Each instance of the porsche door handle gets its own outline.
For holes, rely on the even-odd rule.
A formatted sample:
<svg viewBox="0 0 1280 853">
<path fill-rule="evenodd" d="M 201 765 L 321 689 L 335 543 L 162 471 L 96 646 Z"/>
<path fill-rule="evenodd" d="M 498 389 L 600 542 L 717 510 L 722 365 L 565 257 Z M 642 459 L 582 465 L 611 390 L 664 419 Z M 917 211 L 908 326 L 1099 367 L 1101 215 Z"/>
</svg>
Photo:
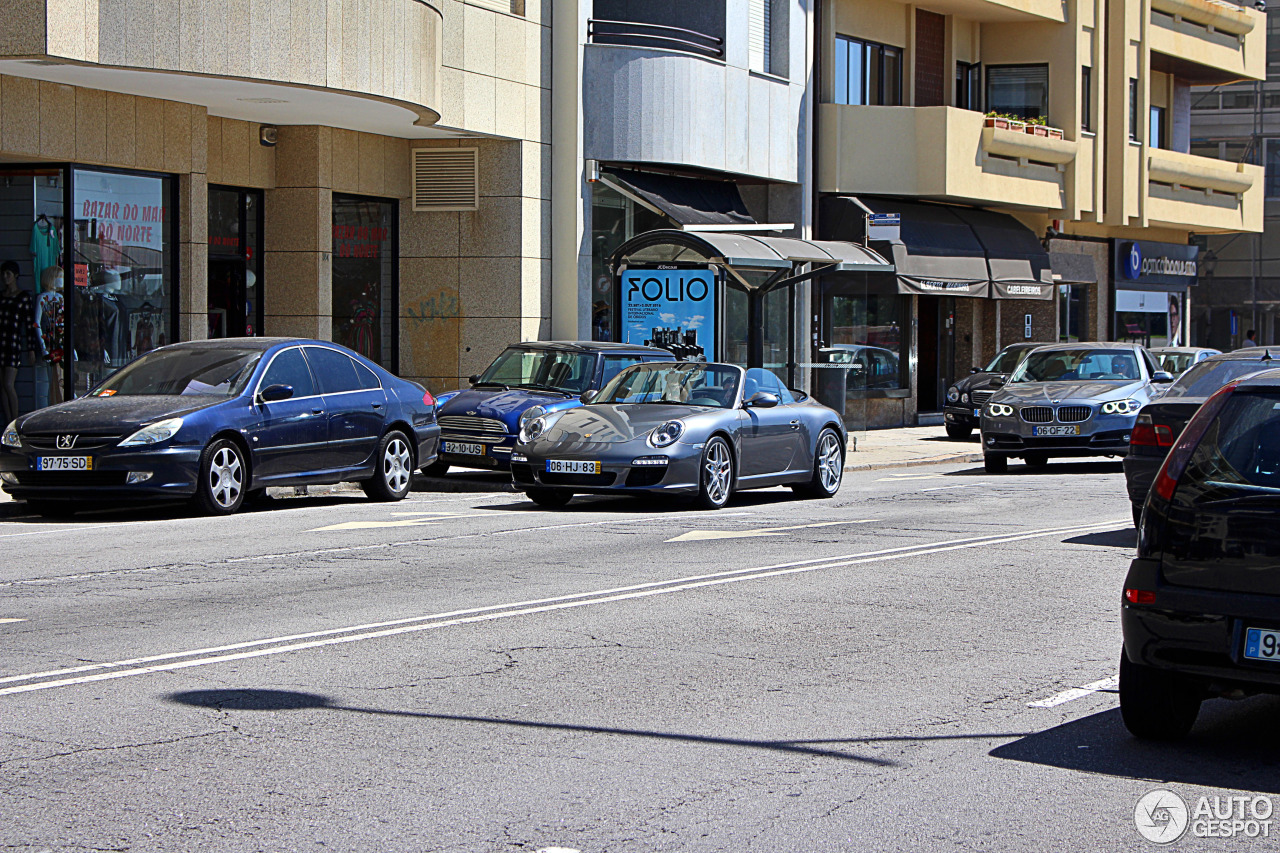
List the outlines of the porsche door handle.
<svg viewBox="0 0 1280 853">
<path fill-rule="evenodd" d="M 799 430 L 801 425 L 799 420 L 793 420 L 789 422 L 789 424 L 792 430 Z"/>
</svg>

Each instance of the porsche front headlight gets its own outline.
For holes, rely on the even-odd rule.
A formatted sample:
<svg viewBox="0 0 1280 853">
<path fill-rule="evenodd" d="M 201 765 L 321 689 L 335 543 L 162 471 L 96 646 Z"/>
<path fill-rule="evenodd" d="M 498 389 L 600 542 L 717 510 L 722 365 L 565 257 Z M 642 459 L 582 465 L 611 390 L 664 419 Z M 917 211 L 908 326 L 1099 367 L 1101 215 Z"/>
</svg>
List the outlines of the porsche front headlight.
<svg viewBox="0 0 1280 853">
<path fill-rule="evenodd" d="M 146 446 L 165 441 L 173 437 L 183 425 L 183 419 L 179 417 L 163 420 L 140 429 L 119 443 L 119 447 Z"/>
<path fill-rule="evenodd" d="M 1103 404 L 1101 408 L 1103 414 L 1120 414 L 1124 415 L 1136 413 L 1140 409 L 1142 405 L 1140 401 L 1133 399 L 1125 399 L 1127 400 L 1110 401 Z"/>
<path fill-rule="evenodd" d="M 21 441 L 16 426 L 16 419 L 4 429 L 3 437 L 0 443 L 7 447 L 21 447 Z"/>
<path fill-rule="evenodd" d="M 521 426 L 519 436 L 520 442 L 526 444 L 535 440 L 545 432 L 547 426 L 546 419 L 541 416 L 525 421 Z"/>
<path fill-rule="evenodd" d="M 674 443 L 683 435 L 685 428 L 684 423 L 676 419 L 665 423 L 653 430 L 650 434 L 648 443 L 655 448 L 664 448 Z"/>
</svg>

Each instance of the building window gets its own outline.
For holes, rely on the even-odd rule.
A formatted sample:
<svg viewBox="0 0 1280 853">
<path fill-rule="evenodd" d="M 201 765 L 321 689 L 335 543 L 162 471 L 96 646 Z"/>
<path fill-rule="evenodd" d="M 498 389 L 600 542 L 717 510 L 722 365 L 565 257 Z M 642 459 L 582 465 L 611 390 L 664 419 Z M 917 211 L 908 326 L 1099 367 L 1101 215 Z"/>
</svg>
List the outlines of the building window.
<svg viewBox="0 0 1280 853">
<path fill-rule="evenodd" d="M 1162 106 L 1151 106 L 1150 111 L 1148 142 L 1150 146 L 1158 148 L 1166 148 L 1167 128 L 1166 118 L 1167 114 L 1166 108 Z"/>
<path fill-rule="evenodd" d="M 1193 92 L 1194 99 L 1191 106 L 1191 110 L 1216 110 L 1220 108 L 1220 94 L 1216 89 L 1207 91 Z"/>
<path fill-rule="evenodd" d="M 332 201 L 333 221 L 332 254 L 332 340 L 397 373 L 396 353 L 398 261 L 395 239 L 397 232 L 397 205 L 396 201 L 335 194 Z"/>
<path fill-rule="evenodd" d="M 1048 65 L 1011 65 L 1007 66 L 987 66 L 986 106 L 988 110 L 1026 120 L 1043 117 L 1048 114 Z"/>
<path fill-rule="evenodd" d="M 613 280 L 608 264 L 614 252 L 625 242 L 640 233 L 673 226 L 666 218 L 645 208 L 601 182 L 591 183 L 592 190 L 591 225 L 592 247 L 591 259 L 592 269 L 591 301 L 592 307 L 592 340 L 614 341 L 614 322 L 616 310 Z"/>
<path fill-rule="evenodd" d="M 982 111 L 981 92 L 981 63 L 972 63 L 958 62 L 956 70 L 956 92 L 955 103 L 958 108 L 978 111 Z"/>
<path fill-rule="evenodd" d="M 1244 91 L 1226 91 L 1222 93 L 1222 109 L 1254 109 L 1256 102 L 1255 93 L 1251 90 Z"/>
<path fill-rule="evenodd" d="M 1129 138 L 1134 141 L 1138 141 L 1138 127 L 1139 81 L 1135 78 L 1130 78 L 1129 87 Z"/>
<path fill-rule="evenodd" d="M 1280 139 L 1267 139 L 1265 151 L 1265 197 L 1269 199 L 1280 198 Z"/>
<path fill-rule="evenodd" d="M 750 70 L 766 73 L 771 73 L 771 0 L 749 0 L 749 31 L 748 40 L 749 66 Z"/>
<path fill-rule="evenodd" d="M 902 49 L 840 36 L 835 38 L 835 83 L 834 102 L 839 104 L 862 105 L 902 105 L 901 88 Z"/>
<path fill-rule="evenodd" d="M 1089 131 L 1093 130 L 1092 113 L 1092 69 L 1088 66 L 1082 66 L 1081 71 L 1081 126 L 1083 130 Z"/>
</svg>

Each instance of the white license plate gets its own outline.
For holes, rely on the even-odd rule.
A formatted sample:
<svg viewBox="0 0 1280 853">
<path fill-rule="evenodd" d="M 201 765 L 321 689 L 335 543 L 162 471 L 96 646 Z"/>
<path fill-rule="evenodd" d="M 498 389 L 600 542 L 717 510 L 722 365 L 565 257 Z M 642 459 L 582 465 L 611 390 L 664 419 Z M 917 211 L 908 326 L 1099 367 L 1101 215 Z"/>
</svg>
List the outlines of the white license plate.
<svg viewBox="0 0 1280 853">
<path fill-rule="evenodd" d="M 484 456 L 485 454 L 485 448 L 483 444 L 450 442 L 443 442 L 443 451 L 450 454 Z"/>
<path fill-rule="evenodd" d="M 1268 661 L 1280 661 L 1280 631 L 1255 628 L 1247 628 L 1246 633 L 1244 657 L 1250 659 Z"/>
<path fill-rule="evenodd" d="M 973 408 L 973 417 L 976 419 L 980 419 L 981 415 L 981 408 Z"/>
<path fill-rule="evenodd" d="M 1043 436 L 1055 437 L 1056 436 L 1075 436 L 1080 434 L 1080 428 L 1078 425 L 1064 426 L 1053 425 L 1055 426 L 1038 426 L 1033 428 L 1033 435 L 1038 437 Z"/>
<path fill-rule="evenodd" d="M 601 463 L 597 461 L 555 460 L 546 460 L 546 472 L 551 473 L 586 474 L 601 474 Z"/>
<path fill-rule="evenodd" d="M 86 456 L 60 456 L 50 457 L 37 457 L 37 470 L 44 471 L 87 471 L 92 470 L 92 457 Z"/>
</svg>

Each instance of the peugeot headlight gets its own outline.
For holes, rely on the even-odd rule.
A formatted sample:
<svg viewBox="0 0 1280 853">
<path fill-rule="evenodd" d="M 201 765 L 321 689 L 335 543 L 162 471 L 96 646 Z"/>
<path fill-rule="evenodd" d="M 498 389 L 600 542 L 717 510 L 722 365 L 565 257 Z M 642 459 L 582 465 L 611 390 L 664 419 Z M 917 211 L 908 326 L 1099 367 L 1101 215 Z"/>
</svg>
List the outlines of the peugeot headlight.
<svg viewBox="0 0 1280 853">
<path fill-rule="evenodd" d="M 21 443 L 15 420 L 8 425 L 4 431 L 2 440 L 0 442 L 7 447 L 20 447 Z"/>
<path fill-rule="evenodd" d="M 533 406 L 523 412 L 519 418 L 519 424 L 521 428 L 528 422 L 536 418 L 541 417 L 546 414 L 546 410 L 541 406 Z"/>
<path fill-rule="evenodd" d="M 683 422 L 676 420 L 666 422 L 651 432 L 648 441 L 650 445 L 656 448 L 666 447 L 674 443 L 683 435 L 685 428 Z"/>
<path fill-rule="evenodd" d="M 1014 408 L 1008 405 L 1000 403 L 988 403 L 987 412 L 991 417 L 1008 417 L 1014 415 Z"/>
<path fill-rule="evenodd" d="M 1138 400 L 1132 399 L 1125 399 L 1127 400 L 1110 401 L 1103 404 L 1101 408 L 1103 414 L 1131 414 L 1135 413 L 1140 409 L 1142 404 Z"/>
<path fill-rule="evenodd" d="M 151 445 L 168 440 L 174 436 L 183 425 L 183 419 L 179 417 L 164 420 L 142 428 L 119 443 L 119 447 L 144 446 Z"/>
<path fill-rule="evenodd" d="M 519 435 L 519 441 L 526 444 L 535 440 L 545 432 L 547 425 L 545 417 L 540 416 L 529 420 L 521 424 Z"/>
<path fill-rule="evenodd" d="M 955 386 L 949 388 L 947 392 L 946 398 L 949 402 L 956 403 L 960 398 L 960 392 Z"/>
</svg>

